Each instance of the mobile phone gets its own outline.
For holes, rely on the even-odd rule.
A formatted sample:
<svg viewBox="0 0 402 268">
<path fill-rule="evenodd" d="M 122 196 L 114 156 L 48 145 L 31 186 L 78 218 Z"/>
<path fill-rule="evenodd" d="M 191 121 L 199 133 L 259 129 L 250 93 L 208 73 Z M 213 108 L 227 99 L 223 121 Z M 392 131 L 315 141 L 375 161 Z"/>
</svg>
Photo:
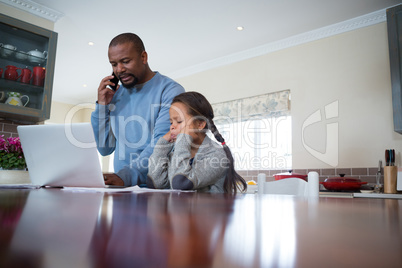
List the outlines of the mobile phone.
<svg viewBox="0 0 402 268">
<path fill-rule="evenodd" d="M 114 91 L 116 91 L 117 86 L 119 82 L 119 80 L 117 76 L 113 73 L 112 72 L 113 78 L 110 80 L 108 80 L 115 84 L 114 86 L 112 85 L 108 86 Z"/>
</svg>

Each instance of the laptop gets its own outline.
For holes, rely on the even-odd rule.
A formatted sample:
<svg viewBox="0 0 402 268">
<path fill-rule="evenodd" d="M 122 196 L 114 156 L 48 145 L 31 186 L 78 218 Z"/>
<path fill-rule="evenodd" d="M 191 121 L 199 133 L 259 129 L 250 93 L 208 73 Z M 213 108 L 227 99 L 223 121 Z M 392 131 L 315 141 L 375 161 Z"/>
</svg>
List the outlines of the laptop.
<svg viewBox="0 0 402 268">
<path fill-rule="evenodd" d="M 26 161 L 31 181 L 33 185 L 59 187 L 105 187 L 104 179 L 102 173 L 95 140 L 94 134 L 90 123 L 74 123 L 72 124 L 60 124 L 38 125 L 18 126 L 17 129 Z"/>
</svg>

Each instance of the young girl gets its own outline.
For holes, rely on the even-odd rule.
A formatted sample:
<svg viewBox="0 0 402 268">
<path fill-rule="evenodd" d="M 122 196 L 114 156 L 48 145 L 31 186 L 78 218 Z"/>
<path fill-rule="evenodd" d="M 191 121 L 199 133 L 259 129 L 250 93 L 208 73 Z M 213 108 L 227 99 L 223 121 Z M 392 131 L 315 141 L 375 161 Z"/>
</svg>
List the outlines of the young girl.
<svg viewBox="0 0 402 268">
<path fill-rule="evenodd" d="M 169 110 L 171 126 L 169 132 L 159 139 L 149 160 L 149 169 L 147 183 L 148 187 L 153 188 L 165 189 L 167 188 L 185 190 L 196 190 L 200 192 L 229 193 L 235 193 L 239 190 L 244 192 L 247 187 L 245 180 L 238 174 L 234 171 L 234 161 L 231 153 L 223 138 L 218 131 L 213 121 L 214 116 L 212 107 L 208 101 L 202 94 L 195 92 L 185 92 L 175 97 Z M 214 142 L 206 135 L 208 129 L 212 132 L 216 140 L 222 144 L 220 145 Z"/>
</svg>

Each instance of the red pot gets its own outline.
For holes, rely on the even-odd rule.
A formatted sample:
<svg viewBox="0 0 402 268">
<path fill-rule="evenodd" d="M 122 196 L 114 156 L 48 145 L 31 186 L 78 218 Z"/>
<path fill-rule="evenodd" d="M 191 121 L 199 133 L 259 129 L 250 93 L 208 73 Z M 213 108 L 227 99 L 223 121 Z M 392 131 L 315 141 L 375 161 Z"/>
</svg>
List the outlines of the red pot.
<svg viewBox="0 0 402 268">
<path fill-rule="evenodd" d="M 280 173 L 273 175 L 275 179 L 275 180 L 279 180 L 289 178 L 299 178 L 304 180 L 307 181 L 307 175 L 302 174 L 292 173 L 292 170 L 288 170 L 290 171 L 284 173 Z"/>
<path fill-rule="evenodd" d="M 345 174 L 340 174 L 340 177 L 326 178 L 323 183 L 322 181 L 321 183 L 327 190 L 352 191 L 359 190 L 363 184 L 367 184 L 367 182 L 361 182 L 360 179 L 355 178 L 345 177 L 344 178 Z"/>
</svg>

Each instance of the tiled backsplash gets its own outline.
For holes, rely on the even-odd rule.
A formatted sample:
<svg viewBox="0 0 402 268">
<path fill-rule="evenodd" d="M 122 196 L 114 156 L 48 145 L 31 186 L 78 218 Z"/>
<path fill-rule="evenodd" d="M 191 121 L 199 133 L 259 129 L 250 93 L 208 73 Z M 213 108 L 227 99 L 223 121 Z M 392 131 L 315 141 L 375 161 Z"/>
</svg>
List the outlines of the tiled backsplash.
<svg viewBox="0 0 402 268">
<path fill-rule="evenodd" d="M 324 181 L 326 178 L 335 177 L 339 177 L 339 174 L 345 174 L 345 177 L 359 178 L 363 182 L 367 182 L 370 184 L 375 184 L 376 180 L 376 174 L 379 167 L 368 167 L 366 168 L 345 168 L 311 169 L 297 169 L 293 170 L 294 173 L 303 174 L 308 174 L 308 172 L 314 171 L 319 174 L 320 181 Z M 246 181 L 251 180 L 257 181 L 257 177 L 259 173 L 265 173 L 268 181 L 273 181 L 274 179 L 273 175 L 284 172 L 288 172 L 290 170 L 236 170 Z M 383 183 L 383 171 L 382 169 L 381 183 Z"/>
<path fill-rule="evenodd" d="M 22 125 L 5 119 L 0 118 L 0 136 L 4 134 L 4 138 L 13 137 L 18 137 L 17 128 L 18 125 Z"/>
</svg>

